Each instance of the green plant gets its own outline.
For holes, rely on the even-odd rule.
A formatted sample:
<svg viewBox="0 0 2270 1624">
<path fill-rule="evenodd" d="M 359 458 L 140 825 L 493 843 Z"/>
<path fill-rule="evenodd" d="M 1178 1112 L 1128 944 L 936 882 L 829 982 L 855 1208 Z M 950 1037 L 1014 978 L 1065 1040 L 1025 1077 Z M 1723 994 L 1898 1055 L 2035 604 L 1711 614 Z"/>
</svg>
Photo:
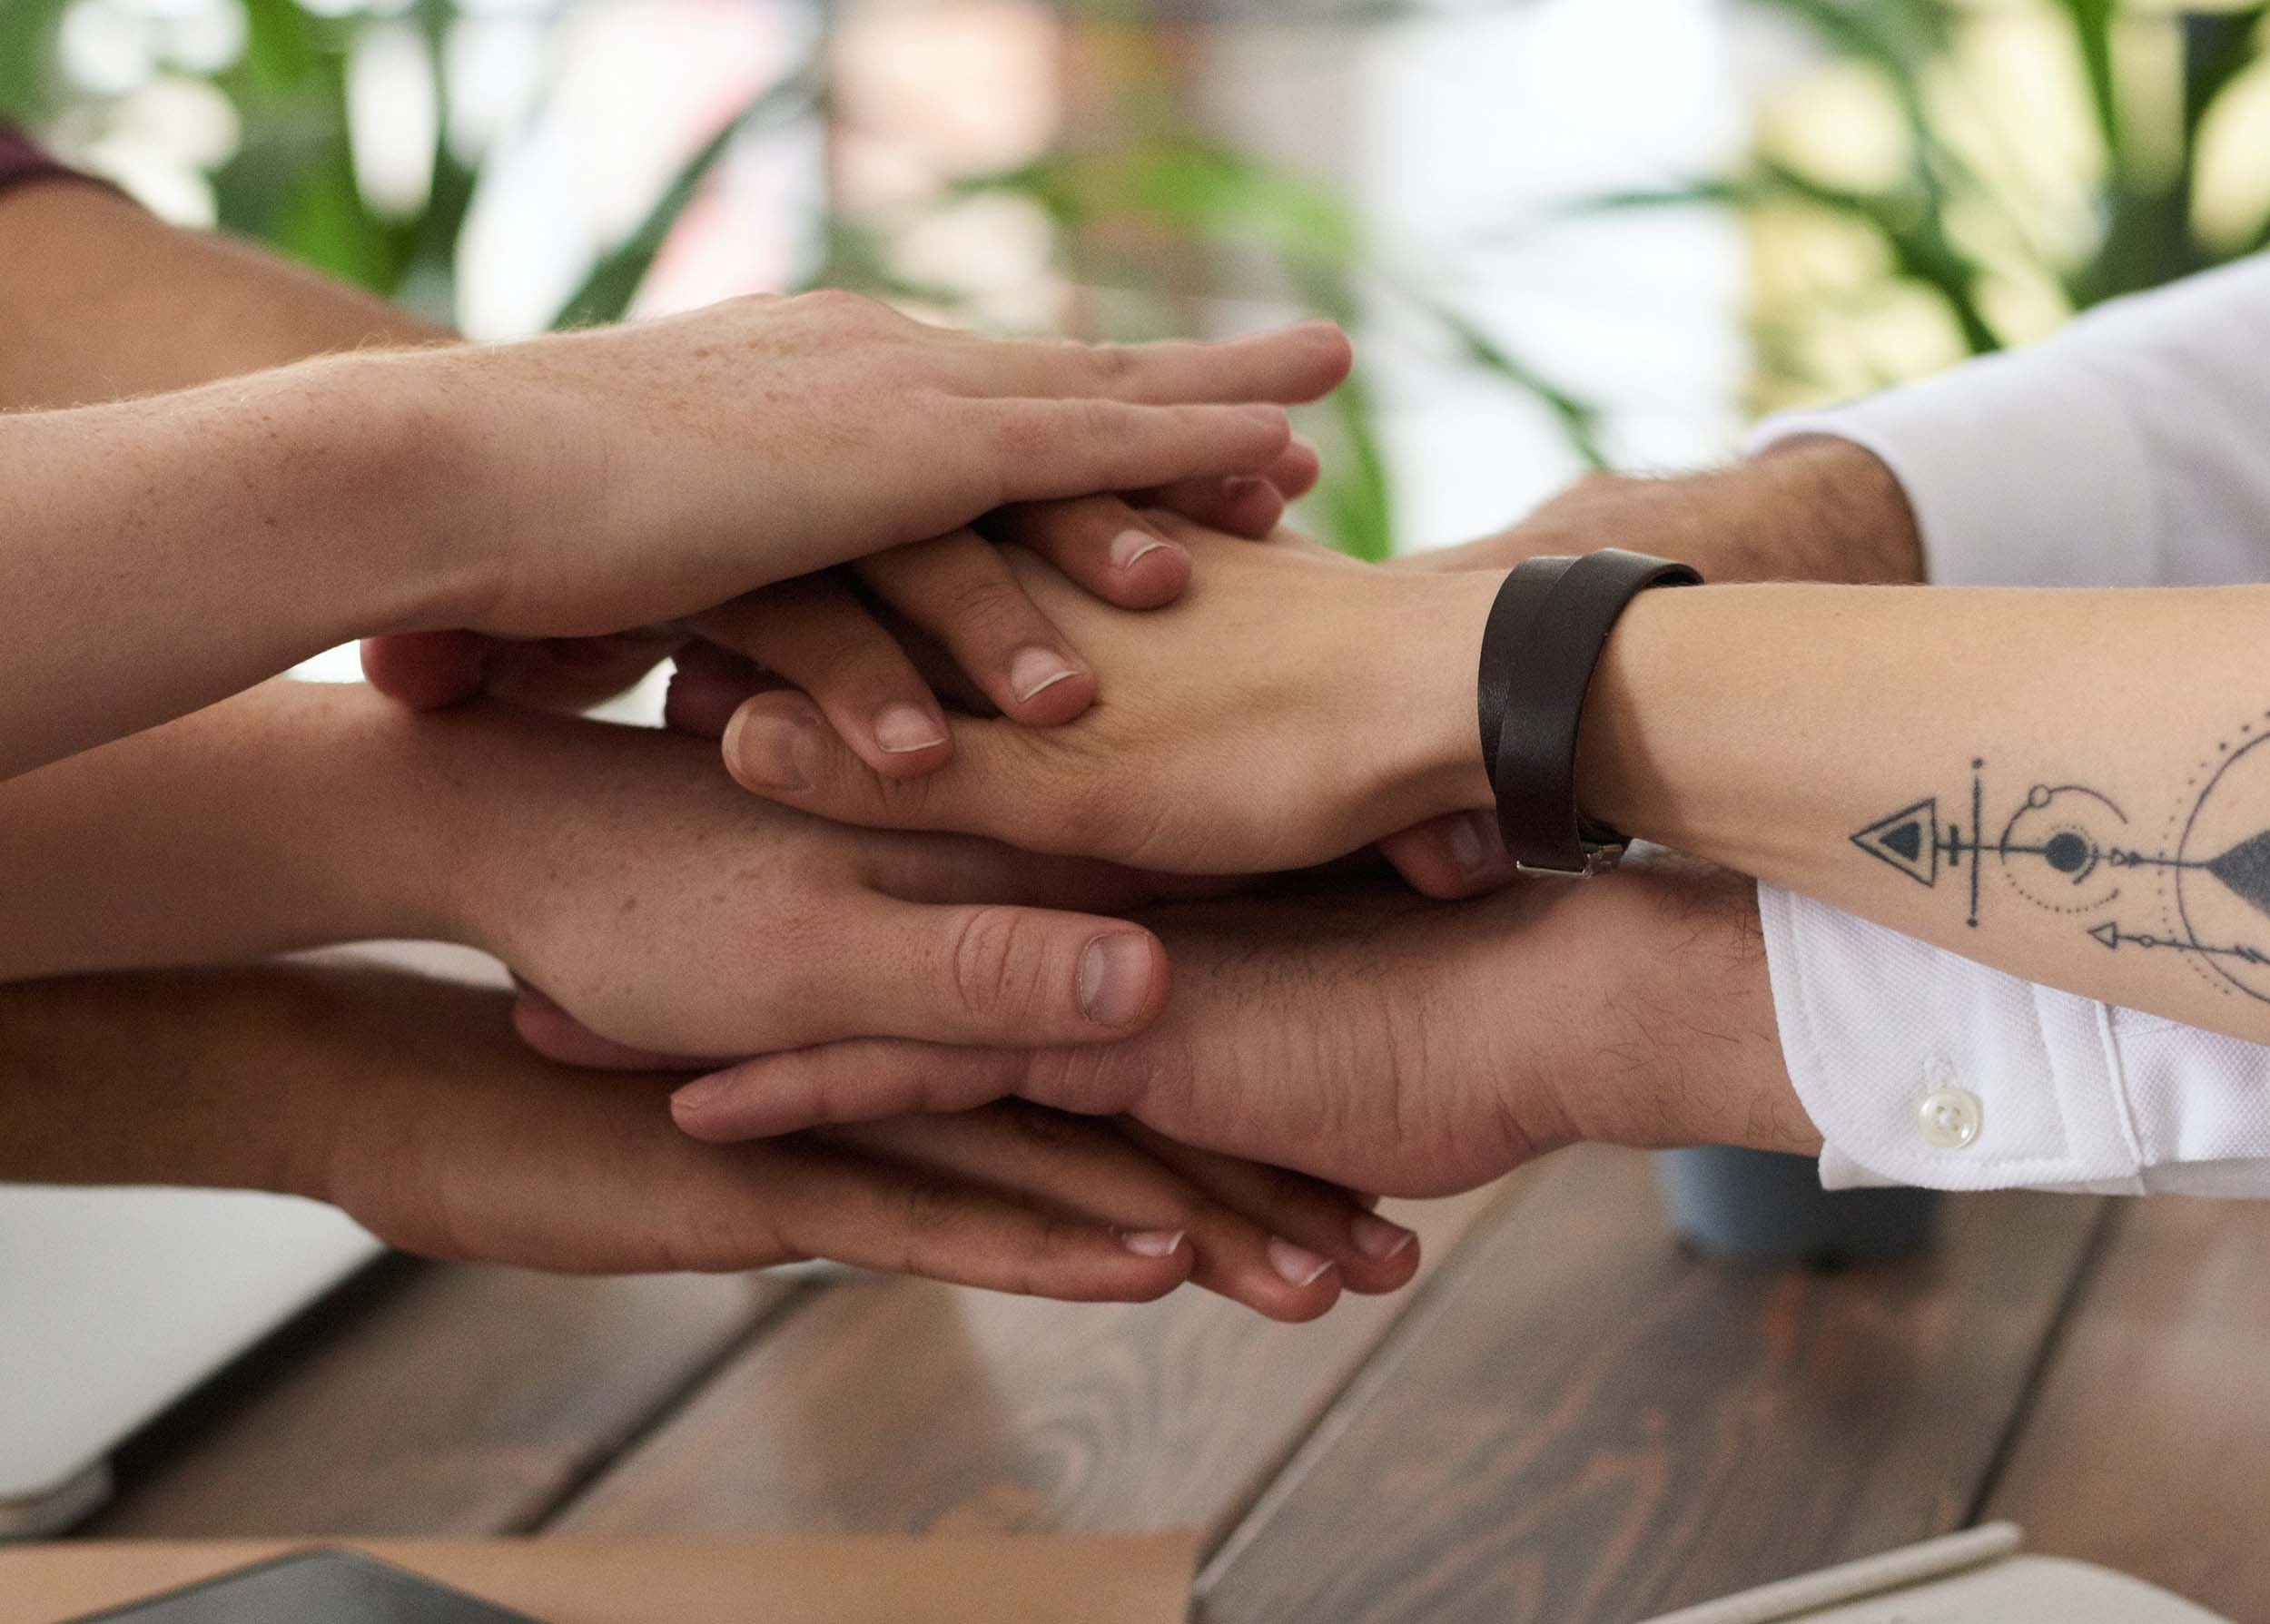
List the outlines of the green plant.
<svg viewBox="0 0 2270 1624">
<path fill-rule="evenodd" d="M 1945 358 L 1929 349 L 1869 355 L 1863 373 L 1826 361 L 1824 334 L 1850 334 L 1889 299 L 1919 294 L 1938 310 L 1959 351 L 1983 354 L 2036 334 L 2049 320 L 2270 246 L 2270 198 L 2249 229 L 2235 233 L 2206 227 L 2203 178 L 2217 117 L 2235 97 L 2260 88 L 2265 4 L 2150 9 L 2100 0 L 2008 0 L 1993 6 L 1941 0 L 1750 0 L 1795 27 L 1826 58 L 1860 71 L 1891 110 L 1901 137 L 1892 172 L 1866 184 L 1841 178 L 1790 143 L 1768 141 L 1740 172 L 1592 201 L 1586 212 L 1706 203 L 1733 207 L 1762 226 L 1809 223 L 1866 245 L 1856 273 L 1823 279 L 1762 305 L 1755 317 L 1768 404 L 1885 383 Z M 2013 110 L 1979 44 L 1989 29 L 2037 25 L 2040 50 L 2058 64 L 2088 127 L 2077 133 L 2078 162 L 2047 182 L 2020 162 L 2044 145 L 2038 106 Z"/>
</svg>

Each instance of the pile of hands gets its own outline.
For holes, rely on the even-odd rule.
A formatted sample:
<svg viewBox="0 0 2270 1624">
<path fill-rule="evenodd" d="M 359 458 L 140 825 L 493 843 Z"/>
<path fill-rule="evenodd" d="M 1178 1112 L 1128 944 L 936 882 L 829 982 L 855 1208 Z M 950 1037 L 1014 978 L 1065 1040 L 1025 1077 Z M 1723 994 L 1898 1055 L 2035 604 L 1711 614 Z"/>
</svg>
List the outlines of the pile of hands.
<svg viewBox="0 0 2270 1624">
<path fill-rule="evenodd" d="M 1346 339 L 1323 323 L 1225 343 L 1109 347 L 988 340 L 919 324 L 862 300 L 823 293 L 513 347 L 350 358 L 360 392 L 403 399 L 387 455 L 496 497 L 363 654 L 372 689 L 313 696 L 370 779 L 358 883 L 388 889 L 374 922 L 488 950 L 514 972 L 510 1033 L 488 994 L 435 984 L 357 989 L 310 969 L 291 995 L 306 1021 L 369 1029 L 418 1058 L 418 1086 L 357 1088 L 272 1181 L 329 1198 L 410 1250 L 577 1269 L 741 1268 L 814 1255 L 1064 1299 L 1144 1300 L 1191 1281 L 1285 1320 L 1407 1284 L 1420 1263 L 1415 1234 L 1376 1213 L 1378 1198 L 1463 1191 L 1580 1137 L 1646 1144 L 1757 1137 L 1762 1085 L 1738 1075 L 1773 1029 L 1754 971 L 1754 909 L 1738 879 L 1670 861 L 1578 886 L 1516 880 L 1497 840 L 1474 725 L 1474 666 L 1484 618 L 1519 542 L 1390 567 L 1353 563 L 1280 527 L 1319 470 L 1283 409 L 1336 388 L 1350 363 Z M 581 715 L 672 658 L 666 729 L 613 726 Z M 373 512 L 414 532 L 430 492 L 372 479 Z M 1645 1048 L 1665 1024 L 1692 1021 L 1719 1042 Z M 1532 551 L 1568 550 L 1567 526 L 1545 525 Z"/>
</svg>

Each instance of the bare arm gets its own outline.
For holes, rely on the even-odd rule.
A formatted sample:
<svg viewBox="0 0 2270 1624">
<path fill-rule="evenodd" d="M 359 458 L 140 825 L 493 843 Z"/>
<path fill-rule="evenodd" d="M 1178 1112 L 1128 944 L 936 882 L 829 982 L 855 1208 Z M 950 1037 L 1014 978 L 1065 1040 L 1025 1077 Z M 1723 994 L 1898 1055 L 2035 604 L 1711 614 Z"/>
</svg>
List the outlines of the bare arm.
<svg viewBox="0 0 2270 1624">
<path fill-rule="evenodd" d="M 2108 591 L 1729 586 L 1650 595 L 1634 605 L 1613 638 L 1588 706 L 1581 792 L 1592 812 L 1643 835 L 1701 854 L 2033 980 L 2257 1040 L 2270 1038 L 2270 709 L 2256 656 L 2270 592 L 2259 587 Z"/>
<path fill-rule="evenodd" d="M 301 965 L 82 979 L 0 989 L 0 1178 L 61 1183 L 153 1183 L 273 1189 L 333 1202 L 392 1244 L 428 1255 L 576 1272 L 745 1269 L 814 1256 L 1002 1289 L 1076 1299 L 1150 1299 L 1189 1278 L 1279 1319 L 1309 1319 L 1349 1289 L 1387 1291 L 1407 1282 L 1418 1261 L 1406 1232 L 1372 1216 L 1340 1193 L 1220 1156 L 1159 1150 L 1140 1129 L 1012 1108 L 724 1149 L 696 1144 L 672 1127 L 663 1101 L 669 1077 L 569 1071 L 535 1057 L 512 1038 L 504 995 L 374 969 Z M 1295 1242 L 1339 1266 L 1298 1280 L 1279 1262 Z M 1401 1236 L 1385 1259 L 1359 1235 Z"/>
<path fill-rule="evenodd" d="M 340 350 L 426 343 L 448 338 L 449 332 L 376 298 L 225 236 L 176 230 L 107 189 L 68 182 L 32 182 L 0 193 L 0 309 L 14 312 L 0 348 L 0 410 L 65 407 L 183 389 Z"/>
</svg>

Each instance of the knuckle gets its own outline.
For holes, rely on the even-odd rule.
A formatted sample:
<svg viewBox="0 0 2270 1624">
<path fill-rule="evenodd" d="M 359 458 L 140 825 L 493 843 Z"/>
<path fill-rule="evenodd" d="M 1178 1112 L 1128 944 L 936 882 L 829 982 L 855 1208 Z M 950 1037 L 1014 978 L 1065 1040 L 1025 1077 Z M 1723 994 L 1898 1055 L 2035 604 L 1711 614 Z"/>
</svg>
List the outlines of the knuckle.
<svg viewBox="0 0 2270 1624">
<path fill-rule="evenodd" d="M 1089 354 L 1092 371 L 1099 379 L 1109 382 L 1124 380 L 1137 369 L 1137 354 L 1126 346 L 1113 343 L 1101 343 L 1089 346 Z"/>
<path fill-rule="evenodd" d="M 1074 432 L 1077 438 L 1086 441 L 1101 442 L 1111 440 L 1129 431 L 1133 426 L 1129 414 L 1116 402 L 1097 399 L 1082 399 L 1071 403 Z"/>
<path fill-rule="evenodd" d="M 1018 403 L 1001 409 L 995 428 L 996 448 L 1003 458 L 1015 464 L 1042 458 L 1056 450 L 1062 441 L 1062 421 L 1059 411 L 1043 403 Z"/>
<path fill-rule="evenodd" d="M 1002 905 L 983 905 L 967 910 L 961 917 L 951 943 L 948 960 L 954 994 L 962 1008 L 974 1016 L 1016 1018 L 1032 1003 L 1036 981 L 1032 965 L 1031 930 L 1024 916 L 1016 909 Z"/>
<path fill-rule="evenodd" d="M 1001 1107 L 1005 1125 L 1021 1144 L 1052 1155 L 1081 1147 L 1089 1141 L 1089 1126 L 1056 1110 L 1012 1100 Z"/>
<path fill-rule="evenodd" d="M 1027 600 L 1022 590 L 1012 578 L 989 564 L 986 567 L 965 570 L 943 586 L 938 600 L 943 621 L 958 628 L 993 626 L 1022 614 Z"/>
<path fill-rule="evenodd" d="M 1063 1048 L 1036 1051 L 1028 1056 L 1021 1094 L 1080 1116 L 1109 1117 L 1128 1114 L 1143 1103 L 1146 1091 L 1143 1068 L 1127 1063 L 1113 1045 Z"/>
<path fill-rule="evenodd" d="M 1122 786 L 1109 786 L 1093 781 L 1062 785 L 1048 805 L 1049 822 L 1061 832 L 1062 849 L 1076 852 L 1115 855 L 1120 846 L 1125 811 L 1129 803 Z"/>
<path fill-rule="evenodd" d="M 840 321 L 862 321 L 870 320 L 883 309 L 871 299 L 842 289 L 815 289 L 794 296 L 788 302 L 801 313 L 818 319 Z"/>
<path fill-rule="evenodd" d="M 962 1213 L 962 1191 L 950 1180 L 934 1176 L 911 1175 L 898 1189 L 902 1217 L 907 1227 L 910 1245 L 915 1245 L 950 1231 Z"/>
</svg>

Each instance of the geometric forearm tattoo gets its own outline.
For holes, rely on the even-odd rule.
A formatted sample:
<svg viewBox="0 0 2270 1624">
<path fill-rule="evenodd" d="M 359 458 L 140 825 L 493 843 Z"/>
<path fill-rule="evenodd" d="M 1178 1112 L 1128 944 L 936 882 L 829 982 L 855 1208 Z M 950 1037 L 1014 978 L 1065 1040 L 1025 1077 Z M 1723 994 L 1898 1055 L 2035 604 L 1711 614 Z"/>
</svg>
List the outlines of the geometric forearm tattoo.
<svg viewBox="0 0 2270 1624">
<path fill-rule="evenodd" d="M 2174 800 L 2166 825 L 2155 832 L 2136 828 L 2120 804 L 2097 788 L 2077 782 L 2032 784 L 2014 808 L 1989 800 L 1984 760 L 1973 759 L 1967 802 L 1943 812 L 1939 796 L 1924 796 L 1851 834 L 1858 849 L 1927 888 L 1955 881 L 1967 890 L 1969 926 L 1978 927 L 1987 895 L 2006 890 L 2038 909 L 2067 915 L 2106 950 L 2176 953 L 2221 992 L 2270 1003 L 2270 712 L 2221 738 Z"/>
</svg>

